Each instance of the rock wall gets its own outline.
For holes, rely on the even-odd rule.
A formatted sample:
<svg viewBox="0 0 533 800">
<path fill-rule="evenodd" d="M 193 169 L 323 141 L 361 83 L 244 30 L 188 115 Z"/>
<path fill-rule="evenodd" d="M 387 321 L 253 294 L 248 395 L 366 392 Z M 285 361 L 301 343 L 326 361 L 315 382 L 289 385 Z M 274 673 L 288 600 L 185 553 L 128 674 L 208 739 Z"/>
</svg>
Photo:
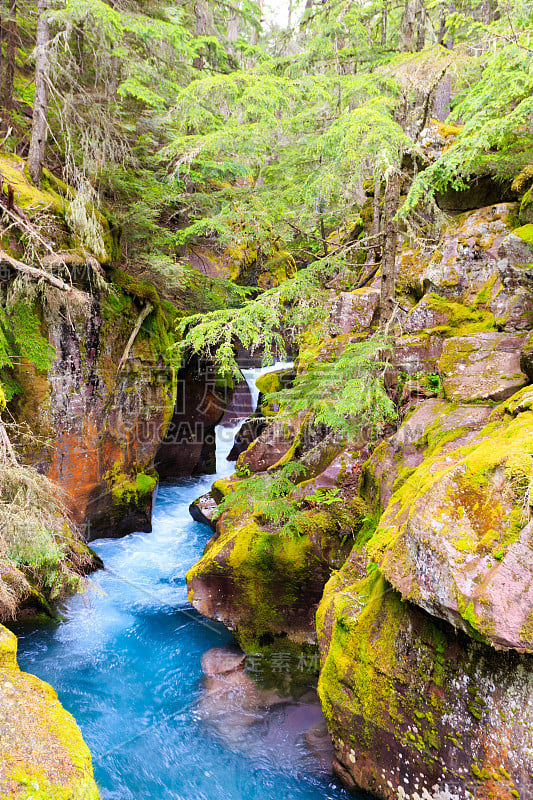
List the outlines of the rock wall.
<svg viewBox="0 0 533 800">
<path fill-rule="evenodd" d="M 399 306 L 396 319 L 394 356 L 385 380 L 400 409 L 400 424 L 378 443 L 350 442 L 342 449 L 328 430 L 312 430 L 305 417 L 269 424 L 238 458 L 236 475 L 203 501 L 211 520 L 224 496 L 239 492 L 239 482 L 262 479 L 267 487 L 287 463 L 298 462 L 306 468 L 288 497 L 307 517 L 309 527 L 293 540 L 280 532 L 280 524 L 267 524 L 259 507 L 236 503 L 215 522 L 215 534 L 204 555 L 188 575 L 189 597 L 197 609 L 231 627 L 245 650 L 276 643 L 282 637 L 294 642 L 313 641 L 312 612 L 321 594 L 316 623 L 321 653 L 320 695 L 335 749 L 335 770 L 347 787 L 370 791 L 383 800 L 527 800 L 533 793 L 532 617 L 533 407 L 531 344 L 533 321 L 533 225 L 517 226 L 517 205 L 501 203 L 458 216 L 447 224 L 438 247 L 417 250 L 405 240 L 397 259 Z M 353 291 L 331 292 L 330 338 L 318 340 L 315 332 L 304 338 L 298 360 L 298 372 L 309 369 L 316 359 L 331 360 L 349 343 L 370 335 L 376 327 L 378 283 Z M 338 548 L 332 560 L 327 556 L 338 533 L 350 552 Z M 328 507 L 315 488 L 333 489 Z"/>
</svg>

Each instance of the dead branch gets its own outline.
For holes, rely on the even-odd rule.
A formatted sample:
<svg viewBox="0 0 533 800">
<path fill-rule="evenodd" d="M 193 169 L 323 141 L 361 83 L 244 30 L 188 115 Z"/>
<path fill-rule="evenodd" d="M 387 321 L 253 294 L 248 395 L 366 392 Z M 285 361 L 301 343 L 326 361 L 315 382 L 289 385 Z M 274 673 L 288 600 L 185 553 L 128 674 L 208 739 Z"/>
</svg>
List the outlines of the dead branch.
<svg viewBox="0 0 533 800">
<path fill-rule="evenodd" d="M 36 279 L 44 279 L 53 286 L 65 292 L 71 292 L 73 287 L 61 279 L 43 270 L 28 265 L 14 258 L 4 251 L 0 249 L 0 262 L 6 262 L 14 269 Z"/>
</svg>

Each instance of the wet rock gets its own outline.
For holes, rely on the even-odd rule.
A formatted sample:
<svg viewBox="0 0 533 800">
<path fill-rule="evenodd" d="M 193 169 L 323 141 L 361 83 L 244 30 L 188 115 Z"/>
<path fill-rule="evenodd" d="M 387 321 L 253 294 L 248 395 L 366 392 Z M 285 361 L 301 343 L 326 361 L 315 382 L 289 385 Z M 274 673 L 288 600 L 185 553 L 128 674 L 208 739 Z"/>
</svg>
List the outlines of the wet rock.
<svg viewBox="0 0 533 800">
<path fill-rule="evenodd" d="M 16 660 L 16 637 L 0 625 L 0 795 L 7 800 L 18 798 L 41 797 L 52 798 L 67 797 L 71 800 L 98 800 L 99 794 L 93 775 L 90 753 L 73 718 L 59 703 L 56 692 L 47 684 L 35 677 L 20 672 Z"/>
<path fill-rule="evenodd" d="M 212 368 L 207 364 L 193 360 L 179 371 L 176 402 L 167 432 L 157 451 L 155 458 L 155 466 L 161 478 L 188 476 L 203 473 L 214 473 L 216 468 L 215 426 L 222 420 L 229 402 L 233 404 L 232 417 L 236 415 L 242 406 L 250 405 L 249 391 L 245 382 L 238 383 L 235 388 L 229 383 L 219 382 Z"/>
<path fill-rule="evenodd" d="M 161 358 L 160 337 L 166 335 L 168 320 L 153 311 L 139 332 L 122 365 L 118 368 L 139 315 L 146 306 L 146 299 L 131 295 L 117 284 L 112 301 L 80 292 L 74 293 L 67 310 L 62 296 L 49 301 L 51 305 L 34 311 L 42 316 L 42 325 L 56 354 L 47 372 L 38 370 L 26 359 L 17 365 L 15 377 L 23 390 L 11 402 L 12 413 L 20 424 L 27 423 L 34 434 L 50 440 L 52 445 L 43 457 L 43 449 L 28 447 L 24 455 L 64 490 L 65 498 L 74 519 L 88 539 L 103 535 L 121 535 L 134 530 L 150 530 L 152 496 L 155 483 L 153 476 L 153 459 L 171 415 L 173 405 L 171 369 Z"/>
<path fill-rule="evenodd" d="M 213 517 L 217 509 L 217 503 L 211 492 L 209 492 L 194 501 L 189 507 L 189 511 L 193 520 L 209 526 L 214 530 L 216 526 L 216 524 Z"/>
<path fill-rule="evenodd" d="M 403 600 L 378 573 L 360 580 L 353 576 L 350 558 L 344 568 L 328 582 L 317 617 L 322 663 L 319 692 L 335 751 L 334 770 L 349 789 L 363 789 L 385 800 L 404 798 L 452 798 L 456 800 L 529 798 L 533 791 L 533 714 L 530 699 L 533 683 L 532 657 L 510 652 L 502 653 L 466 637 Z"/>
<path fill-rule="evenodd" d="M 244 422 L 235 436 L 233 447 L 227 457 L 227 461 L 236 461 L 241 454 L 246 451 L 252 442 L 264 431 L 267 426 L 267 421 L 261 416 L 249 418 Z"/>
<path fill-rule="evenodd" d="M 487 400 L 501 401 L 509 397 L 528 382 L 527 376 L 521 371 L 520 364 L 521 351 L 526 337 L 516 334 L 487 332 L 455 337 L 446 341 L 439 362 L 439 371 L 442 377 L 445 396 L 453 402 L 471 402 Z"/>
<path fill-rule="evenodd" d="M 204 674 L 212 676 L 234 671 L 243 666 L 246 656 L 242 651 L 235 647 L 226 646 L 228 647 L 212 648 L 205 652 L 202 658 L 202 669 Z"/>
<path fill-rule="evenodd" d="M 293 446 L 295 437 L 301 425 L 301 419 L 293 419 L 289 420 L 276 420 L 265 428 L 261 434 L 257 437 L 239 457 L 237 461 L 237 468 L 246 469 L 252 473 L 265 471 L 283 458 Z"/>
</svg>

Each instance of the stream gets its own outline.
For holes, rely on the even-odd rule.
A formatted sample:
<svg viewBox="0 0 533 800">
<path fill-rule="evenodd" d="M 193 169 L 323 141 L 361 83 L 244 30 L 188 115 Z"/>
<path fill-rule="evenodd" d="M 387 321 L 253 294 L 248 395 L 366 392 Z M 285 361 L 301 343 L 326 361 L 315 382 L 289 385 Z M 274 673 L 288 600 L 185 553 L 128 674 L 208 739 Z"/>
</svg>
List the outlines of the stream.
<svg viewBox="0 0 533 800">
<path fill-rule="evenodd" d="M 154 507 L 152 534 L 133 533 L 121 539 L 103 539 L 90 543 L 107 567 L 91 576 L 91 590 L 68 600 L 62 608 L 63 621 L 42 626 L 18 626 L 20 667 L 50 683 L 57 691 L 62 705 L 73 714 L 92 753 L 95 776 L 104 800 L 337 800 L 353 797 L 341 788 L 331 774 L 306 745 L 305 731 L 321 720 L 317 704 L 281 703 L 253 712 L 228 713 L 214 702 L 206 702 L 206 682 L 200 662 L 206 651 L 233 643 L 233 637 L 223 626 L 200 617 L 187 602 L 185 572 L 201 555 L 213 531 L 190 518 L 188 504 L 208 490 L 216 478 L 232 474 L 235 465 L 225 460 L 242 419 L 217 427 L 217 474 L 177 480 L 160 485 Z M 285 365 L 243 371 L 255 406 L 258 393 L 254 383 L 258 376 Z"/>
</svg>

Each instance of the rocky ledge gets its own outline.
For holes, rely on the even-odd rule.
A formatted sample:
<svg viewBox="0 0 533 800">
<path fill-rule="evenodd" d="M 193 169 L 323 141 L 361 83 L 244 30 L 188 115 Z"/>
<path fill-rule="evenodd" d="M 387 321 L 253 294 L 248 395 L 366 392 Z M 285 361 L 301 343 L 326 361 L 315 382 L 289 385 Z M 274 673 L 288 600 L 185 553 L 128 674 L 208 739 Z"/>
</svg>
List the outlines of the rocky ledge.
<svg viewBox="0 0 533 800">
<path fill-rule="evenodd" d="M 73 718 L 60 704 L 56 693 L 50 686 L 33 676 L 21 672 L 16 661 L 17 638 L 5 628 L 0 625 L 0 796 L 6 800 L 83 800 L 98 800 L 99 794 L 93 775 L 90 753 Z"/>
</svg>

